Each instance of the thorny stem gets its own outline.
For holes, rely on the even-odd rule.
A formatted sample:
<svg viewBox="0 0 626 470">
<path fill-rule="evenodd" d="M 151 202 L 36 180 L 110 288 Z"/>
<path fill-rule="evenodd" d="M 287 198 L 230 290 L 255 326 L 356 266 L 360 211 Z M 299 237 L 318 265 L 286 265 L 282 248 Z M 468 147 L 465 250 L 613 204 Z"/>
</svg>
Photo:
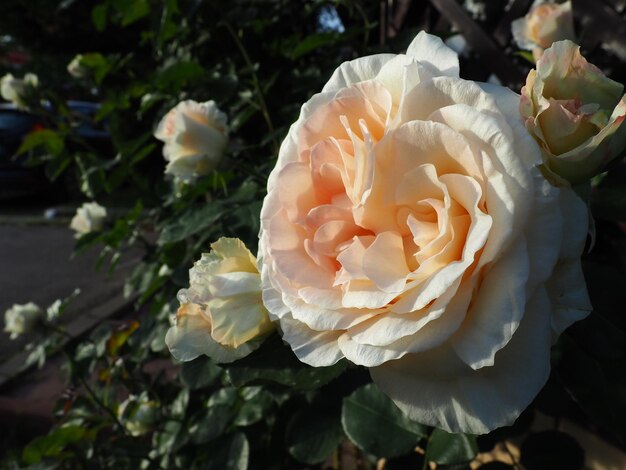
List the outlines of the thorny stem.
<svg viewBox="0 0 626 470">
<path fill-rule="evenodd" d="M 279 144 L 276 138 L 275 131 L 264 97 L 255 68 L 244 46 L 240 40 L 237 34 L 229 23 L 224 20 L 222 23 L 229 33 L 240 51 L 243 58 L 246 64 L 251 70 L 253 84 L 257 95 L 262 114 L 272 137 L 272 141 L 275 153 L 278 154 Z"/>
</svg>

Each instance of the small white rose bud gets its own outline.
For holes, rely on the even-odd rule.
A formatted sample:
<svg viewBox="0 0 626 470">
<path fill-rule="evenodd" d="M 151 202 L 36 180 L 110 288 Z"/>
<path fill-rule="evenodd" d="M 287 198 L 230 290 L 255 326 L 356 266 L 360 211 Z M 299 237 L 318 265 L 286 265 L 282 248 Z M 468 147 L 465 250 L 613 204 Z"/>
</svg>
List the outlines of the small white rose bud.
<svg viewBox="0 0 626 470">
<path fill-rule="evenodd" d="M 89 203 L 84 203 L 77 211 L 70 224 L 70 228 L 77 232 L 77 236 L 78 236 L 92 232 L 102 230 L 107 216 L 107 210 L 96 202 L 91 202 Z"/>
<path fill-rule="evenodd" d="M 39 321 L 43 319 L 44 313 L 42 309 L 32 302 L 25 304 L 15 304 L 5 312 L 5 326 L 4 331 L 10 334 L 11 339 L 14 339 L 33 330 Z"/>
<path fill-rule="evenodd" d="M 11 73 L 4 75 L 0 80 L 0 94 L 5 100 L 13 103 L 18 109 L 27 109 L 26 96 L 38 87 L 38 78 L 35 74 L 29 73 L 25 74 L 24 79 L 15 78 Z"/>
<path fill-rule="evenodd" d="M 165 143 L 163 150 L 164 157 L 168 162 L 165 172 L 173 175 L 180 180 L 188 182 L 199 176 L 206 175 L 219 164 L 228 143 L 228 128 L 226 115 L 218 109 L 215 102 L 211 100 L 203 103 L 188 100 L 180 103 L 166 114 L 160 122 L 155 132 L 154 136 Z"/>
</svg>

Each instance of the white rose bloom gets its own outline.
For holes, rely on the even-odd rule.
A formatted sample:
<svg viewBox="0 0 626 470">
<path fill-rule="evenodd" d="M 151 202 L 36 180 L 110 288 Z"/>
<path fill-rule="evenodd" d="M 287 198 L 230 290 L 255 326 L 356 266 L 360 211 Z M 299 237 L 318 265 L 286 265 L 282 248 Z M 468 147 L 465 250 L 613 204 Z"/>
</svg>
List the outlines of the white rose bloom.
<svg viewBox="0 0 626 470">
<path fill-rule="evenodd" d="M 250 354 L 274 328 L 263 305 L 261 295 L 261 282 L 255 258 L 240 240 L 233 238 L 221 238 L 213 244 L 211 253 L 205 253 L 190 271 L 190 288 L 179 291 L 178 298 L 181 304 L 176 316 L 175 324 L 167 333 L 165 341 L 172 355 L 180 361 L 190 361 L 203 354 L 208 356 L 217 362 L 231 362 Z"/>
<path fill-rule="evenodd" d="M 553 188 L 536 167 L 542 160 L 539 147 L 525 129 L 518 111 L 520 96 L 504 87 L 461 80 L 457 55 L 438 38 L 421 32 L 403 55 L 381 54 L 342 63 L 319 94 L 314 95 L 304 106 L 281 146 L 278 161 L 268 180 L 268 194 L 262 206 L 259 252 L 264 304 L 299 359 L 313 366 L 328 366 L 344 358 L 370 368 L 372 379 L 412 420 L 456 432 L 482 433 L 512 423 L 533 399 L 549 377 L 551 340 L 573 322 L 583 318 L 591 311 L 580 262 L 588 225 L 587 209 L 570 188 Z"/>
<path fill-rule="evenodd" d="M 0 94 L 5 100 L 13 103 L 17 107 L 24 110 L 27 106 L 25 102 L 25 97 L 30 91 L 38 86 L 38 78 L 35 74 L 29 73 L 25 74 L 24 79 L 19 79 L 8 73 L 0 79 Z"/>
<path fill-rule="evenodd" d="M 32 302 L 22 305 L 16 304 L 6 311 L 4 316 L 5 324 L 4 331 L 10 334 L 11 339 L 15 339 L 19 336 L 32 331 L 38 322 L 43 319 L 44 313 L 42 309 Z"/>
<path fill-rule="evenodd" d="M 219 164 L 228 143 L 228 128 L 226 115 L 218 109 L 215 102 L 211 100 L 203 103 L 188 100 L 180 103 L 166 114 L 160 122 L 155 132 L 154 136 L 165 143 L 163 150 L 164 157 L 168 162 L 165 172 L 173 175 L 179 179 L 188 182 L 199 176 L 206 175 Z"/>
<path fill-rule="evenodd" d="M 70 224 L 70 228 L 77 232 L 77 236 L 83 235 L 92 232 L 102 230 L 107 216 L 107 210 L 96 202 L 91 202 L 89 203 L 84 203 L 77 211 Z"/>
</svg>

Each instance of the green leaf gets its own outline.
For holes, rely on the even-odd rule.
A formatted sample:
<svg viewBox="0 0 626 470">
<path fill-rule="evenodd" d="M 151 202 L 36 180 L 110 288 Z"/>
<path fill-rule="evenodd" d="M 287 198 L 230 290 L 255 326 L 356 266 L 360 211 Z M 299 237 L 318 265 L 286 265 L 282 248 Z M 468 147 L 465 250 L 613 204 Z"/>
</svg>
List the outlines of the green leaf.
<svg viewBox="0 0 626 470">
<path fill-rule="evenodd" d="M 440 429 L 435 429 L 430 436 L 426 452 L 426 460 L 436 462 L 437 464 L 448 465 L 460 464 L 473 460 L 478 452 L 478 448 L 475 436 L 466 434 L 455 434 L 449 433 Z"/>
<path fill-rule="evenodd" d="M 246 470 L 248 466 L 249 456 L 250 451 L 248 441 L 246 437 L 243 433 L 238 432 L 219 439 L 212 442 L 208 449 L 208 454 L 212 457 L 205 462 L 204 470 Z"/>
<path fill-rule="evenodd" d="M 164 91 L 173 90 L 177 92 L 189 84 L 199 80 L 205 76 L 205 70 L 197 61 L 179 61 L 167 67 L 158 73 L 155 80 L 156 87 Z"/>
<path fill-rule="evenodd" d="M 59 456 L 68 445 L 82 440 L 87 430 L 79 426 L 65 426 L 54 430 L 49 434 L 45 436 L 39 437 L 30 442 L 24 449 L 22 453 L 22 458 L 26 464 L 34 464 L 41 461 L 45 457 L 54 457 Z"/>
<path fill-rule="evenodd" d="M 232 409 L 228 406 L 223 405 L 219 405 L 208 408 L 206 412 L 198 422 L 189 428 L 189 432 L 192 442 L 196 444 L 201 444 L 212 441 L 220 436 L 230 423 L 233 413 Z"/>
<path fill-rule="evenodd" d="M 396 405 L 373 384 L 367 384 L 344 399 L 341 418 L 343 428 L 348 437 L 359 447 L 365 451 L 379 457 L 392 457 L 402 455 L 411 451 L 422 437 L 426 437 L 426 427 L 408 419 Z"/>
<path fill-rule="evenodd" d="M 113 4 L 116 9 L 121 15 L 121 26 L 127 26 L 141 19 L 150 13 L 150 4 L 148 0 L 114 0 Z"/>
<path fill-rule="evenodd" d="M 177 417 L 184 417 L 187 406 L 189 402 L 189 389 L 182 389 L 172 403 L 171 408 L 171 412 L 172 416 Z"/>
<path fill-rule="evenodd" d="M 590 202 L 593 215 L 599 218 L 612 221 L 626 221 L 626 185 L 622 184 L 613 184 L 598 187 L 593 189 L 591 193 L 591 200 Z"/>
<path fill-rule="evenodd" d="M 223 215 L 223 207 L 218 202 L 213 202 L 203 206 L 192 207 L 179 216 L 172 218 L 169 223 L 161 228 L 161 234 L 159 240 L 159 244 L 171 243 L 183 240 L 211 226 Z"/>
<path fill-rule="evenodd" d="M 178 447 L 179 437 L 180 434 L 188 435 L 188 432 L 181 432 L 182 427 L 182 423 L 178 421 L 174 421 L 170 420 L 165 422 L 162 426 L 162 431 L 155 434 L 154 439 L 155 447 L 159 454 L 163 455 L 167 454 L 177 447 Z"/>
<path fill-rule="evenodd" d="M 314 465 L 324 462 L 327 458 L 339 445 L 342 437 L 341 424 L 339 417 L 330 413 L 313 408 L 298 411 L 289 422 L 286 432 L 286 443 L 289 452 L 294 458 L 303 463 Z"/>
<path fill-rule="evenodd" d="M 324 32 L 313 34 L 303 39 L 294 49 L 291 54 L 291 59 L 297 59 L 319 48 L 336 42 L 341 37 L 338 33 Z"/>
<path fill-rule="evenodd" d="M 213 363 L 207 356 L 201 356 L 191 361 L 183 363 L 181 369 L 181 378 L 184 385 L 191 390 L 199 389 L 211 386 L 220 376 L 222 372 L 221 368 Z"/>
<path fill-rule="evenodd" d="M 103 3 L 98 5 L 93 8 L 91 13 L 92 21 L 98 32 L 103 32 L 107 25 L 108 7 L 107 3 Z"/>
<path fill-rule="evenodd" d="M 233 363 L 224 365 L 227 372 L 227 377 L 232 384 L 238 387 L 256 381 L 271 381 L 302 390 L 309 390 L 317 388 L 329 382 L 342 373 L 346 366 L 345 362 L 340 362 L 332 366 L 326 367 L 312 367 L 300 362 L 289 348 L 283 344 L 280 337 L 276 336 L 269 339 L 257 350 L 248 356 Z"/>
<path fill-rule="evenodd" d="M 273 398 L 271 394 L 260 387 L 246 387 L 240 391 L 240 398 L 243 402 L 234 421 L 237 426 L 249 426 L 262 420 L 266 413 L 270 410 L 273 405 Z"/>
<path fill-rule="evenodd" d="M 64 150 L 64 141 L 60 134 L 50 129 L 44 129 L 29 133 L 24 138 L 17 152 L 18 155 L 22 154 L 37 148 L 42 148 L 49 153 L 53 155 L 58 155 Z"/>
<path fill-rule="evenodd" d="M 570 435 L 557 431 L 544 431 L 532 434 L 523 442 L 520 450 L 522 466 L 527 470 L 560 469 L 575 470 L 583 469 L 585 457 L 584 451 L 577 441 Z"/>
</svg>

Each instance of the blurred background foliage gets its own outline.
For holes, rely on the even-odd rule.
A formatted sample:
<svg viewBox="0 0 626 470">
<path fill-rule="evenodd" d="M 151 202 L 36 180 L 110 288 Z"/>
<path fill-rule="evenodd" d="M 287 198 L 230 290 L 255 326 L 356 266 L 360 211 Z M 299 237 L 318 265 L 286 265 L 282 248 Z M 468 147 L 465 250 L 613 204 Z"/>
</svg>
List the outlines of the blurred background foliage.
<svg viewBox="0 0 626 470">
<path fill-rule="evenodd" d="M 3 0 L 0 6 L 0 55 L 22 58 L 0 64 L 0 74 L 35 72 L 41 85 L 29 102 L 31 112 L 41 120 L 41 128 L 27 135 L 18 151 L 75 199 L 97 200 L 117 215 L 103 231 L 85 235 L 77 241 L 77 252 L 96 245 L 102 249 L 100 268 L 111 269 L 130 252 L 141 257 L 126 286 L 126 294 L 136 300 L 136 312 L 122 324 L 102 324 L 86 338 L 72 339 L 64 348 L 69 389 L 57 405 L 50 433 L 24 442 L 16 435 L 5 442 L 3 468 L 229 469 L 336 468 L 425 468 L 428 460 L 443 468 L 466 468 L 479 451 L 489 451 L 506 440 L 524 435 L 520 465 L 530 468 L 583 468 L 584 450 L 571 436 L 556 430 L 561 419 L 571 419 L 623 449 L 626 444 L 626 340 L 624 287 L 626 197 L 624 165 L 618 161 L 597 183 L 590 200 L 597 219 L 596 246 L 584 262 L 596 313 L 569 330 L 555 347 L 553 375 L 543 392 L 515 425 L 484 436 L 453 435 L 408 421 L 370 382 L 368 371 L 341 363 L 333 367 L 313 369 L 300 363 L 276 336 L 246 359 L 221 367 L 204 357 L 175 367 L 162 340 L 178 305 L 176 291 L 188 285 L 188 269 L 218 236 L 237 236 L 255 251 L 267 175 L 275 163 L 279 145 L 304 102 L 320 89 L 340 62 L 373 53 L 404 50 L 424 21 L 411 21 L 393 38 L 380 39 L 380 2 L 301 0 L 104 0 L 99 1 Z M 214 100 L 229 117 L 231 143 L 219 168 L 191 184 L 179 184 L 163 176 L 162 146 L 152 136 L 157 121 L 182 99 Z M 64 335 L 62 330 L 43 333 L 32 360 L 40 363 Z M 86 121 L 94 128 L 105 130 L 111 138 L 95 146 L 78 132 Z M 536 411 L 553 420 L 555 431 L 528 433 Z M 67 100 L 91 101 L 100 106 L 93 115 L 76 115 Z M 83 54 L 84 77 L 71 78 L 65 68 L 76 54 Z M 491 464 L 484 468 L 514 468 L 504 463 Z M 469 58 L 464 70 L 477 70 Z M 423 4 L 412 8 L 424 14 Z"/>
</svg>

